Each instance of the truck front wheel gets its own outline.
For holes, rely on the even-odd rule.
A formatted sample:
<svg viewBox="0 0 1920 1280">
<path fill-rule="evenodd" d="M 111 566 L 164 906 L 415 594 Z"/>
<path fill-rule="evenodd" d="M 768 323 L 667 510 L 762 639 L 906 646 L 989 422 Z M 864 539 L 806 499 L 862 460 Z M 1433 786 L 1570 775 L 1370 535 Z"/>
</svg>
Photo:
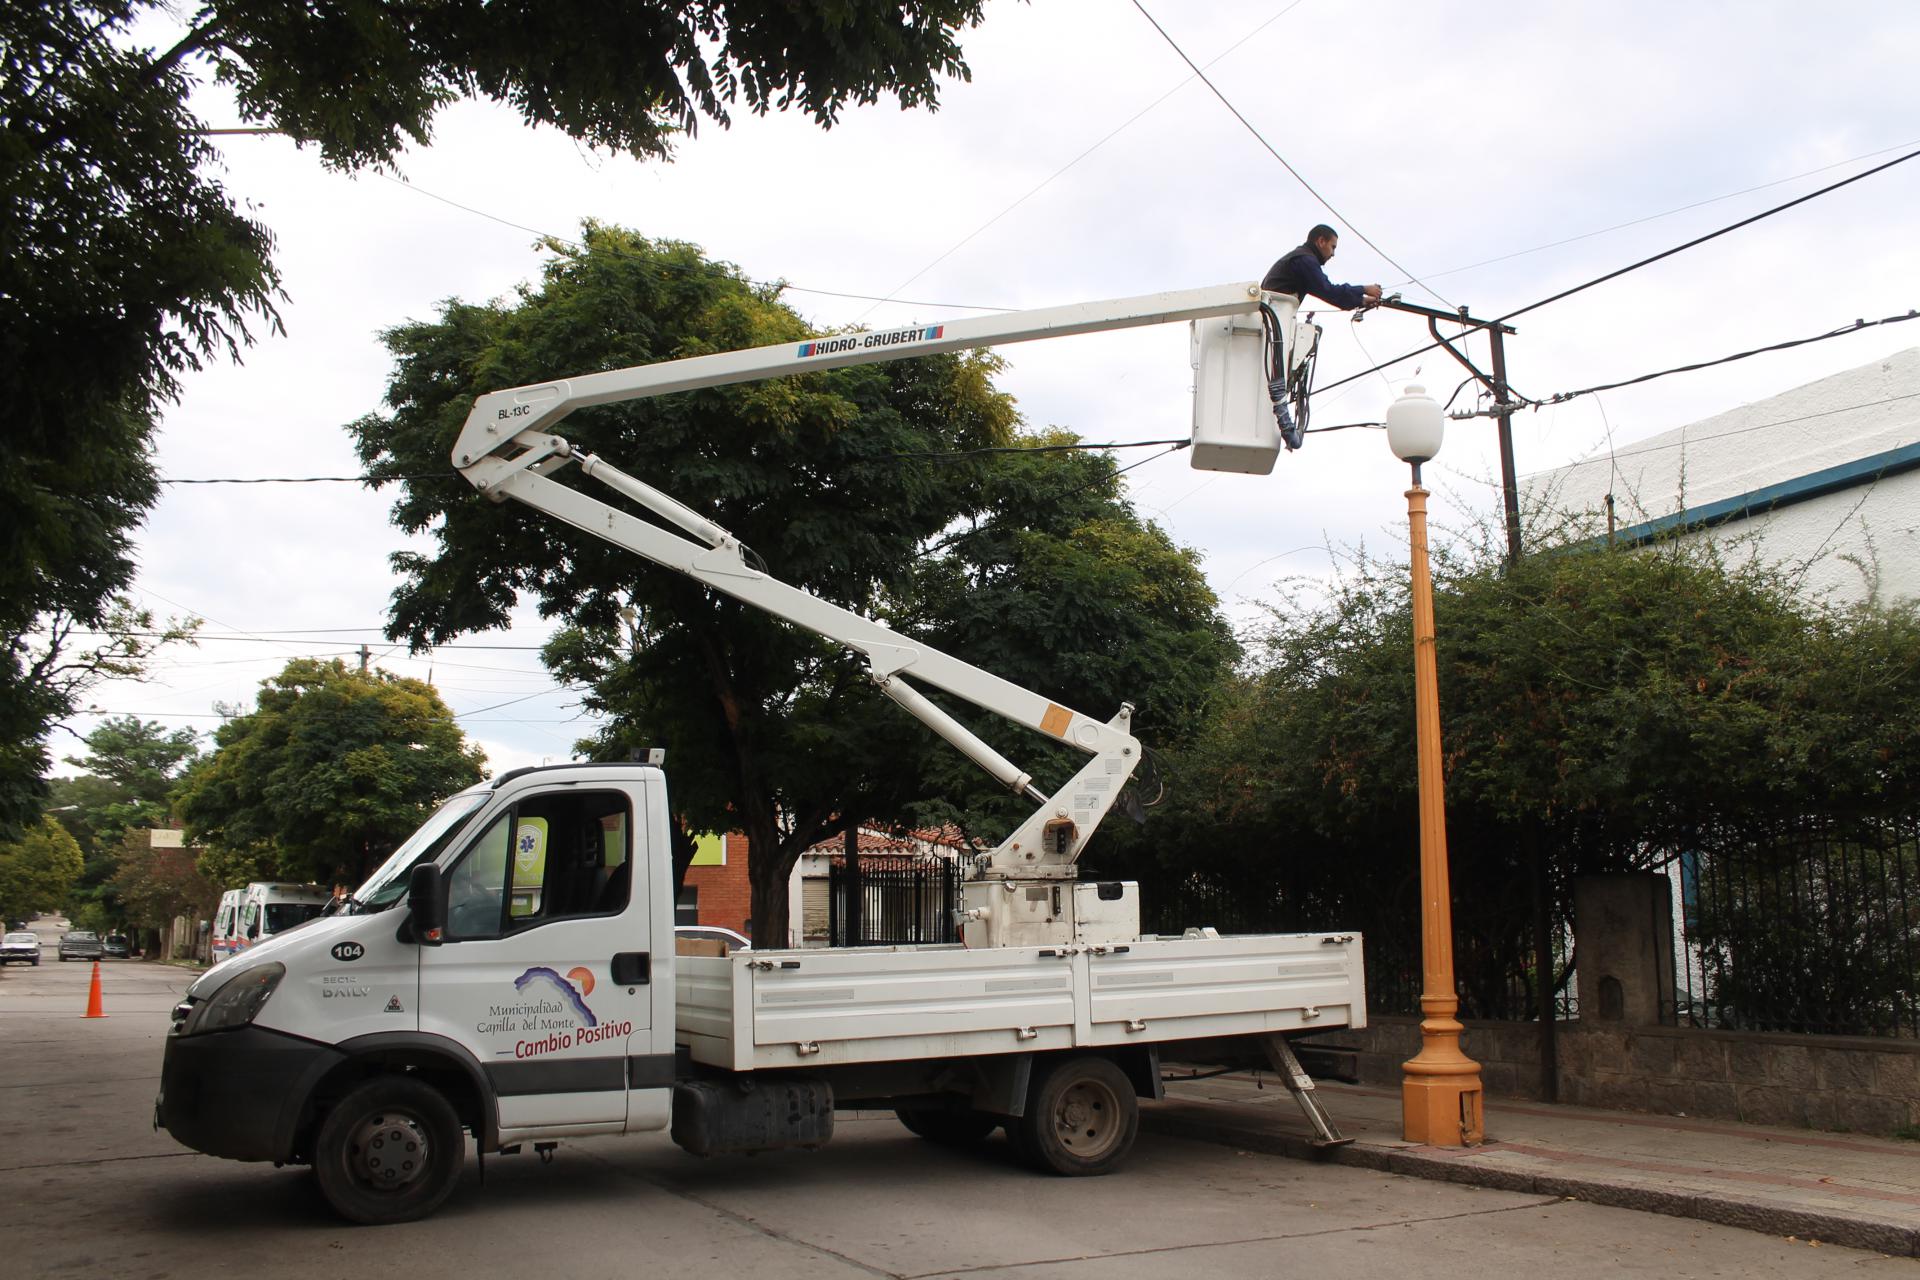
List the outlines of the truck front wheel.
<svg viewBox="0 0 1920 1280">
<path fill-rule="evenodd" d="M 351 1091 L 325 1116 L 315 1141 L 313 1164 L 320 1189 L 331 1206 L 345 1218 L 364 1225 L 415 1221 L 433 1212 L 451 1193 L 464 1162 L 465 1139 L 456 1111 L 439 1091 L 420 1081 L 402 1076 L 387 1076 L 368 1081 Z"/>
<path fill-rule="evenodd" d="M 1110 1173 L 1124 1163 L 1138 1132 L 1138 1110 L 1135 1089 L 1123 1071 L 1107 1058 L 1089 1056 L 1067 1060 L 1046 1073 L 1033 1087 L 1025 1115 L 1018 1122 L 1016 1147 L 1036 1168 L 1067 1176 L 1092 1176 Z"/>
</svg>

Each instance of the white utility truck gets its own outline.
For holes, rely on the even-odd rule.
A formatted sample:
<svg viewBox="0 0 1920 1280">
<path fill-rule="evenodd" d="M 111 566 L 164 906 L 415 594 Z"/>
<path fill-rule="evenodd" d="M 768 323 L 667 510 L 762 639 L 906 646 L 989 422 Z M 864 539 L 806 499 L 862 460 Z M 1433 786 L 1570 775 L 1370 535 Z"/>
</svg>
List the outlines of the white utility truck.
<svg viewBox="0 0 1920 1280">
<path fill-rule="evenodd" d="M 253 947 L 200 978 L 174 1012 L 155 1120 L 190 1148 L 241 1160 L 312 1164 L 329 1203 L 356 1222 L 400 1222 L 429 1214 L 453 1189 L 471 1132 L 482 1156 L 587 1135 L 660 1130 L 697 1155 L 818 1146 L 831 1138 L 835 1108 L 893 1108 L 912 1132 L 946 1144 L 975 1141 L 1003 1126 L 1030 1164 L 1061 1174 L 1105 1174 L 1125 1160 L 1138 1126 L 1137 1098 L 1160 1096 L 1160 1059 L 1251 1052 L 1277 1068 L 1325 1143 L 1339 1142 L 1284 1036 L 1365 1023 L 1361 941 L 1355 934 L 1142 936 L 1136 885 L 1077 881 L 1074 862 L 1141 760 L 1127 705 L 1104 721 L 1066 707 L 769 576 L 724 528 L 553 433 L 574 408 L 816 369 L 1168 321 L 1194 324 L 1196 465 L 1261 474 L 1272 467 L 1281 437 L 1264 400 L 1273 369 L 1299 363 L 1314 333 L 1294 323 L 1294 299 L 1238 284 L 704 356 L 492 393 L 477 400 L 452 452 L 456 468 L 491 499 L 514 499 L 833 640 L 862 656 L 882 690 L 1036 808 L 979 865 L 963 891 L 960 945 L 676 954 L 667 787 L 661 760 L 518 770 L 453 797 L 335 912 Z M 913 687 L 917 680 L 1084 751 L 1090 762 L 1051 793 Z M 627 500 L 618 507 L 555 478 L 571 468 Z"/>
</svg>

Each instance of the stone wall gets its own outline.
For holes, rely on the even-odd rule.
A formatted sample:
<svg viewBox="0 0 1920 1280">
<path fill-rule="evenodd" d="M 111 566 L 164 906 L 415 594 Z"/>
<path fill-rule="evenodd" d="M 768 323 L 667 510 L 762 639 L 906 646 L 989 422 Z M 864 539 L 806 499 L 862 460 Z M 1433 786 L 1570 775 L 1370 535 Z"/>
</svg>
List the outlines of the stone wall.
<svg viewBox="0 0 1920 1280">
<path fill-rule="evenodd" d="M 1879 1134 L 1920 1124 L 1920 1043 L 1866 1038 L 1797 1036 L 1655 1027 L 1590 1027 L 1565 1024 L 1558 1039 L 1561 1102 L 1597 1107 Z"/>
<path fill-rule="evenodd" d="M 1866 1038 L 1806 1036 L 1570 1022 L 1557 1027 L 1558 1089 L 1560 1102 L 1602 1108 L 1885 1135 L 1920 1124 L 1920 1042 Z M 1489 1098 L 1542 1100 L 1538 1024 L 1466 1021 L 1462 1048 L 1482 1066 L 1482 1080 Z M 1368 1028 L 1324 1033 L 1306 1042 L 1358 1049 L 1362 1083 L 1396 1089 L 1402 1080 L 1401 1064 L 1418 1051 L 1418 1018 L 1374 1015 Z"/>
</svg>

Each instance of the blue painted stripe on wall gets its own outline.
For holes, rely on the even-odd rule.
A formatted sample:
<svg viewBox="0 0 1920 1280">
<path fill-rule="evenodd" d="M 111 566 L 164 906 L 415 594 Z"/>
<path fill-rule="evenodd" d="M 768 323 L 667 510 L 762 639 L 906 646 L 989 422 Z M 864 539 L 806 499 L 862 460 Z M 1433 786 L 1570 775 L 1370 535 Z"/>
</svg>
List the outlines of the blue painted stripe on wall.
<svg viewBox="0 0 1920 1280">
<path fill-rule="evenodd" d="M 1640 545 L 1672 533 L 1702 529 L 1774 511 L 1920 467 L 1920 442 L 1800 476 L 1755 490 L 1623 529 L 1614 534 L 1616 543 Z"/>
</svg>

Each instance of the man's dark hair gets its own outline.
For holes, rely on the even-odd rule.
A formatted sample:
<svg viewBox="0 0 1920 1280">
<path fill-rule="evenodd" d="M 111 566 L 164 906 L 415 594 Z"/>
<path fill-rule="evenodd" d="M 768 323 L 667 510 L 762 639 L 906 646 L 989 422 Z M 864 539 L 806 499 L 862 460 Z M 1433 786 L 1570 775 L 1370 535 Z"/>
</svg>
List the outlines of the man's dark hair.
<svg viewBox="0 0 1920 1280">
<path fill-rule="evenodd" d="M 1326 224 L 1316 224 L 1307 234 L 1305 243 L 1310 244 L 1322 237 L 1337 239 L 1338 235 L 1336 230 Z"/>
</svg>

